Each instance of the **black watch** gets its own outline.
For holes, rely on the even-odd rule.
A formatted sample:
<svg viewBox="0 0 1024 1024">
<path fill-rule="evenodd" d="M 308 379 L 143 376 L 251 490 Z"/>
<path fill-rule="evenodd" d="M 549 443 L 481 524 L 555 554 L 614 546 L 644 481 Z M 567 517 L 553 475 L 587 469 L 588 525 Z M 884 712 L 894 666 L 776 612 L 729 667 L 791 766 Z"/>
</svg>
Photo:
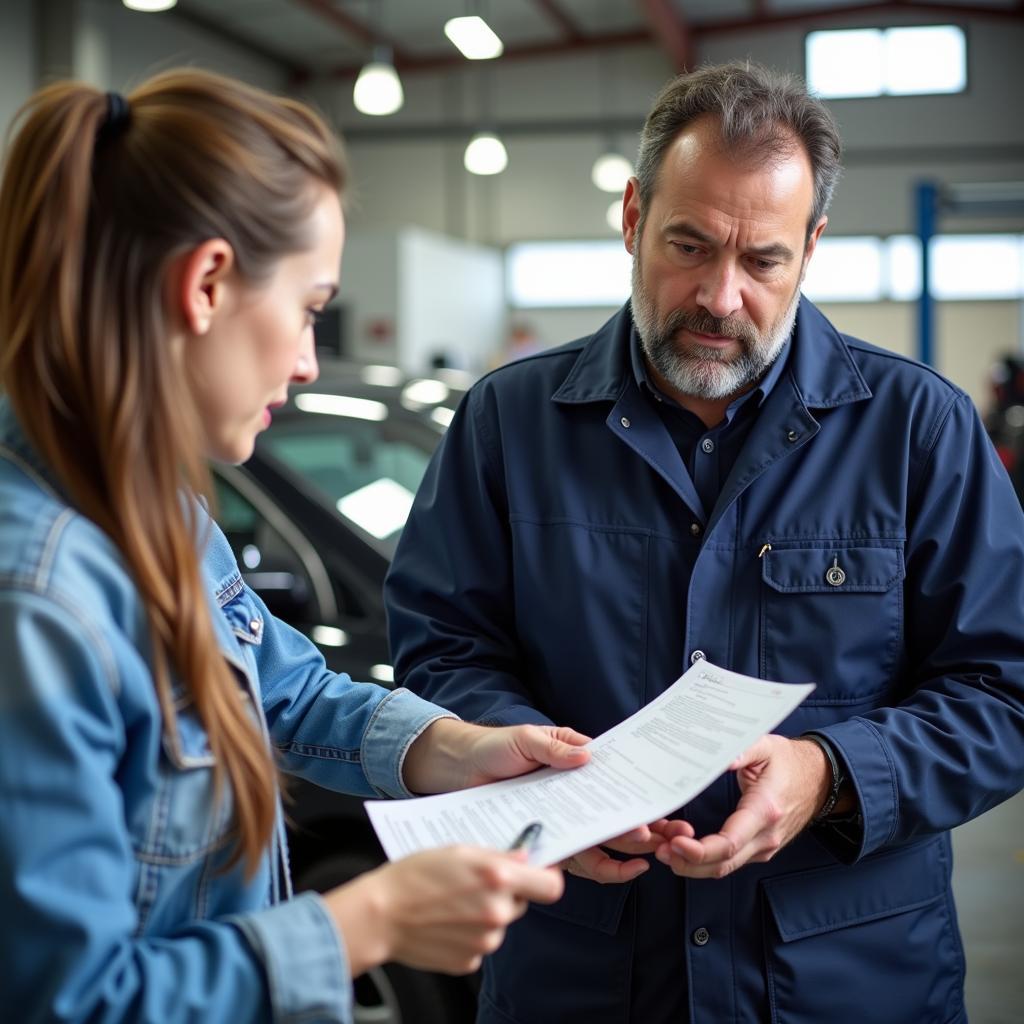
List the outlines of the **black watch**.
<svg viewBox="0 0 1024 1024">
<path fill-rule="evenodd" d="M 819 824 L 826 820 L 831 814 L 839 798 L 841 788 L 846 780 L 846 776 L 830 742 L 818 733 L 806 733 L 801 735 L 800 739 L 808 740 L 816 744 L 824 753 L 831 769 L 831 784 L 823 806 L 811 820 L 811 824 Z"/>
</svg>

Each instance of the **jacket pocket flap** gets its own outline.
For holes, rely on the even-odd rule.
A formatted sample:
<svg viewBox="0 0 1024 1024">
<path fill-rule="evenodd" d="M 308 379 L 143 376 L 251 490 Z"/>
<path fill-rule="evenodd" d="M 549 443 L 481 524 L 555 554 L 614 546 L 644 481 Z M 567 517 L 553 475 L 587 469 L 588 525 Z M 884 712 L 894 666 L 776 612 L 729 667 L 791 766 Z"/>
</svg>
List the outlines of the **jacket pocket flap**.
<svg viewBox="0 0 1024 1024">
<path fill-rule="evenodd" d="M 617 932 L 626 899 L 633 886 L 632 882 L 621 884 L 602 885 L 596 882 L 567 874 L 565 878 L 565 890 L 561 899 L 552 905 L 533 904 L 531 910 L 578 925 L 595 929 L 608 934 Z"/>
<path fill-rule="evenodd" d="M 776 548 L 766 551 L 762 559 L 762 575 L 765 583 L 777 591 L 787 593 L 815 592 L 820 593 L 879 593 L 887 591 L 904 576 L 902 547 L 828 547 Z"/>
<path fill-rule="evenodd" d="M 926 905 L 942 897 L 948 887 L 948 869 L 943 865 L 942 838 L 938 837 L 928 842 L 867 859 L 854 865 L 838 865 L 796 874 L 764 879 L 761 884 L 782 940 L 788 942 L 887 917 Z"/>
</svg>

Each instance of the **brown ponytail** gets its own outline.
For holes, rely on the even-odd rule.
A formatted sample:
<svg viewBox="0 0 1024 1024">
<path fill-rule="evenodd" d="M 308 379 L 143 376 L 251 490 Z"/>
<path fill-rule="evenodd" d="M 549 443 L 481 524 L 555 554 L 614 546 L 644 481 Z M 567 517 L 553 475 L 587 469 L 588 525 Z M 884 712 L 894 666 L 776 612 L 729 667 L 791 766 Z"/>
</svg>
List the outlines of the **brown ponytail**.
<svg viewBox="0 0 1024 1024">
<path fill-rule="evenodd" d="M 190 69 L 161 73 L 130 94 L 128 118 L 116 131 L 102 131 L 109 109 L 106 95 L 86 85 L 60 82 L 37 93 L 20 112 L 0 188 L 0 381 L 20 422 L 77 507 L 113 538 L 140 589 L 152 635 L 154 679 L 167 731 L 174 728 L 170 675 L 177 673 L 195 702 L 215 756 L 218 793 L 227 784 L 234 800 L 237 840 L 231 863 L 243 857 L 251 874 L 273 832 L 276 779 L 271 755 L 245 708 L 237 682 L 217 648 L 200 573 L 195 506 L 181 495 L 211 493 L 199 421 L 186 381 L 182 354 L 172 342 L 162 291 L 168 266 L 176 256 L 213 237 L 231 242 L 240 274 L 254 284 L 267 277 L 280 257 L 306 248 L 302 229 L 313 207 L 317 182 L 341 191 L 346 174 L 337 144 L 318 117 L 300 104 L 210 73 Z"/>
</svg>

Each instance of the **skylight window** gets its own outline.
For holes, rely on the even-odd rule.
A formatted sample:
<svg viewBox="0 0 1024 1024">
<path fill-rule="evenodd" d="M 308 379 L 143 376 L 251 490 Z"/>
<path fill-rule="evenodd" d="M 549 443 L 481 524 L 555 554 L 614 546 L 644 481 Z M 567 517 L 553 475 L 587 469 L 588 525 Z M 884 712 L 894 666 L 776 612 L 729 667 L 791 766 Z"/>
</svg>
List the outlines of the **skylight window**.
<svg viewBox="0 0 1024 1024">
<path fill-rule="evenodd" d="M 952 25 L 810 32 L 806 39 L 806 76 L 809 88 L 823 98 L 875 97 L 885 95 L 944 94 L 961 92 L 967 87 L 966 44 L 963 29 Z"/>
</svg>

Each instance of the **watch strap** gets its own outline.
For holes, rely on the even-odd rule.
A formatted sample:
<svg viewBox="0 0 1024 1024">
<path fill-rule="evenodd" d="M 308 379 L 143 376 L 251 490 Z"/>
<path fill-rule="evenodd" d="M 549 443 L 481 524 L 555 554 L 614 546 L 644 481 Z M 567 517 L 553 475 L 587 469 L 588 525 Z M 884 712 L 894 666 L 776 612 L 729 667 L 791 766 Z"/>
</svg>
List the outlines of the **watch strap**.
<svg viewBox="0 0 1024 1024">
<path fill-rule="evenodd" d="M 828 762 L 831 772 L 831 784 L 824 803 L 811 820 L 812 824 L 820 823 L 827 819 L 832 812 L 839 798 L 841 788 L 845 780 L 845 775 L 841 768 L 831 743 L 818 733 L 805 733 L 798 738 L 813 742 L 822 750 Z"/>
</svg>

